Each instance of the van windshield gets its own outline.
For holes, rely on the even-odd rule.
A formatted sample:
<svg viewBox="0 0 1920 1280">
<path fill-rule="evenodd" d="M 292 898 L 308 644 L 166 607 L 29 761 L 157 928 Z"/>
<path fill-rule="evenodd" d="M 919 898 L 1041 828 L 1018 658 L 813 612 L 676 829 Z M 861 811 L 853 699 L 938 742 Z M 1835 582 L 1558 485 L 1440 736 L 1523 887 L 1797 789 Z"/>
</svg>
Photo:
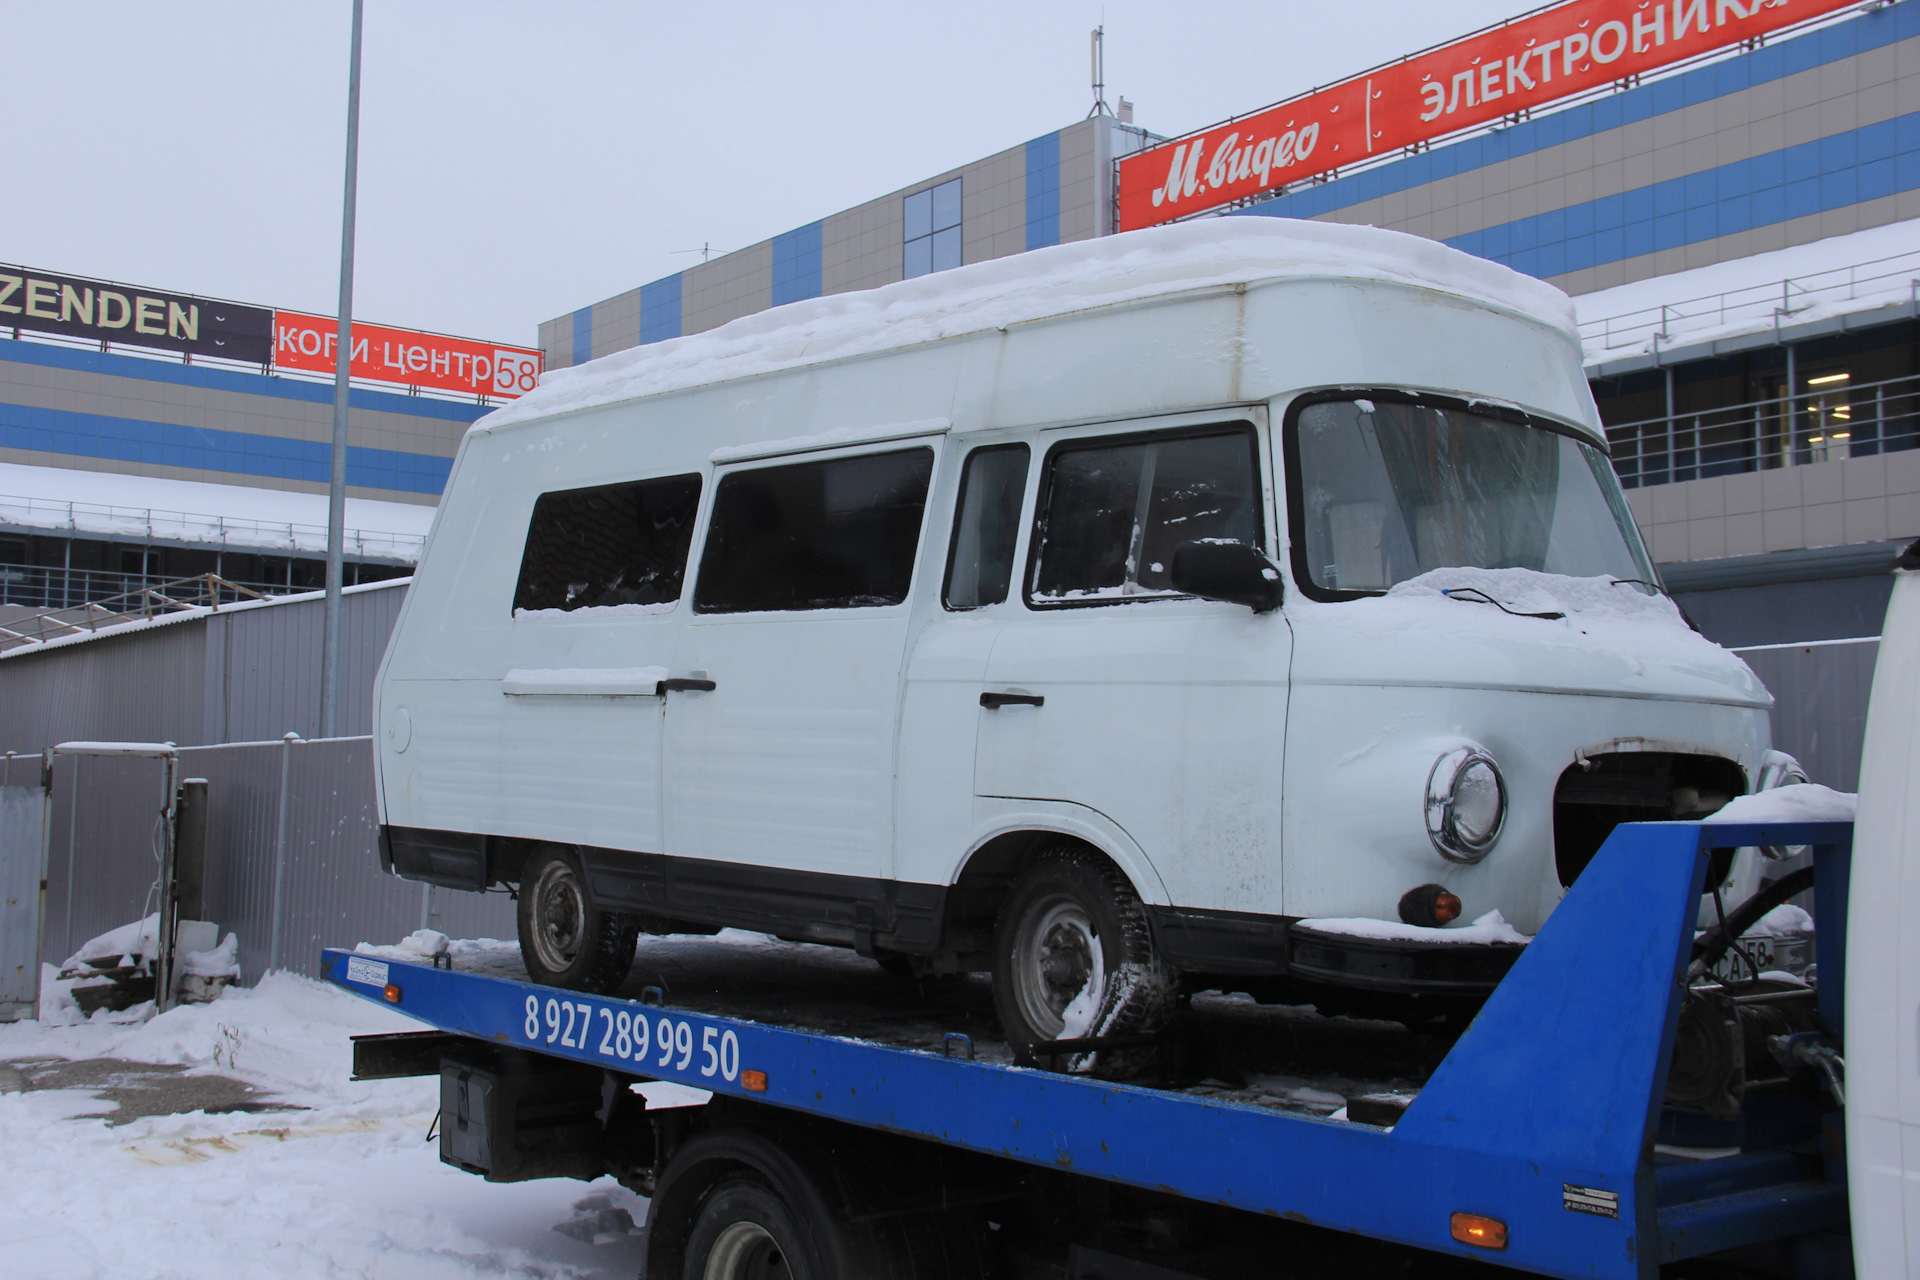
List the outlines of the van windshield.
<svg viewBox="0 0 1920 1280">
<path fill-rule="evenodd" d="M 1296 424 L 1295 541 L 1302 584 L 1331 593 L 1378 592 L 1438 567 L 1521 568 L 1573 576 L 1608 576 L 1651 582 L 1654 576 L 1614 473 L 1602 452 L 1586 442 L 1539 427 L 1435 405 L 1358 398 L 1315 403 L 1300 410 Z"/>
</svg>

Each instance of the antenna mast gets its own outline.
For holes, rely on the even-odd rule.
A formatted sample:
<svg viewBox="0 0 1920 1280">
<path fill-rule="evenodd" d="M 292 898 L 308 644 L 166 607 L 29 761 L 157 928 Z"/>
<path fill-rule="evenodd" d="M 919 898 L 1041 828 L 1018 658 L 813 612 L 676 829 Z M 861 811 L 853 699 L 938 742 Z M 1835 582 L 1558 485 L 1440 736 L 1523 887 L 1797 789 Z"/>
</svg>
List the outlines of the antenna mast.
<svg viewBox="0 0 1920 1280">
<path fill-rule="evenodd" d="M 1104 98 L 1103 36 L 1104 24 L 1091 31 L 1091 77 L 1095 102 L 1088 114 L 1089 119 L 1101 115 L 1111 115 L 1112 112 Z"/>
</svg>

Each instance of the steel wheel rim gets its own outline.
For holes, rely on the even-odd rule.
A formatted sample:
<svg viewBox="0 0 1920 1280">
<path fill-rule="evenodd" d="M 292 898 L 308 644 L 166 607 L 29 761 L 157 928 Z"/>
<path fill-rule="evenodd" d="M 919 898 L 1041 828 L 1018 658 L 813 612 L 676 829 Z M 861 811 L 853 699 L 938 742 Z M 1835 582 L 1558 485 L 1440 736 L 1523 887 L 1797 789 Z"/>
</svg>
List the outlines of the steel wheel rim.
<svg viewBox="0 0 1920 1280">
<path fill-rule="evenodd" d="M 586 922 L 586 905 L 583 887 L 571 867 L 557 861 L 548 864 L 534 885 L 532 894 L 533 940 L 535 953 L 541 964 L 551 971 L 560 972 L 569 968 L 580 953 Z"/>
<path fill-rule="evenodd" d="M 1057 1039 L 1065 1026 L 1064 1012 L 1100 965 L 1099 939 L 1088 911 L 1077 901 L 1064 895 L 1042 900 L 1028 912 L 1014 947 L 1014 994 L 1023 1020 L 1045 1040 Z"/>
<path fill-rule="evenodd" d="M 771 1233 L 757 1223 L 739 1221 L 730 1224 L 720 1232 L 709 1252 L 703 1272 L 703 1280 L 791 1280 L 792 1273 Z"/>
</svg>

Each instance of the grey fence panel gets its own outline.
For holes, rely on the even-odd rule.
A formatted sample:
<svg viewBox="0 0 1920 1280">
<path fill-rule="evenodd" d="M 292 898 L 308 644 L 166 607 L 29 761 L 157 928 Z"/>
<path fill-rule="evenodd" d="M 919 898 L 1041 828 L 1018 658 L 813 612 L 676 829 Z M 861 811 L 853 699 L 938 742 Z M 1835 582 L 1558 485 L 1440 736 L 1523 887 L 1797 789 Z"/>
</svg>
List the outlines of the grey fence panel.
<svg viewBox="0 0 1920 1280">
<path fill-rule="evenodd" d="M 320 647 L 325 602 L 308 598 L 163 620 L 125 632 L 39 650 L 16 648 L 0 656 L 0 750 L 31 754 L 65 740 L 166 741 L 189 745 L 278 739 L 286 731 L 317 733 Z M 340 727 L 349 734 L 370 733 L 373 680 L 407 590 L 406 579 L 353 589 L 343 597 Z"/>
<path fill-rule="evenodd" d="M 271 934 L 274 857 L 280 810 L 281 758 L 288 748 L 278 743 L 253 743 L 182 750 L 182 776 L 208 779 L 207 859 L 204 875 L 206 917 L 238 937 L 242 974 L 248 982 L 266 971 Z"/>
<path fill-rule="evenodd" d="M 159 910 L 157 891 L 165 800 L 164 766 L 154 759 L 57 756 L 54 761 L 52 824 L 49 846 L 45 925 L 42 938 L 41 960 L 59 965 L 90 939 Z"/>
<path fill-rule="evenodd" d="M 307 736 L 318 732 L 319 680 L 324 602 L 316 599 L 225 614 L 210 642 L 223 677 L 214 682 L 222 702 L 212 713 L 219 726 L 204 741 L 250 741 L 276 738 L 290 730 Z M 375 675 L 406 594 L 406 585 L 382 585 L 345 594 L 342 600 L 342 657 L 340 677 L 339 728 L 342 737 L 372 733 L 371 706 Z"/>
<path fill-rule="evenodd" d="M 192 618 L 34 652 L 15 649 L 0 661 L 0 749 L 29 753 L 69 740 L 160 741 L 199 742 L 205 697 L 205 631 L 203 622 Z"/>
<path fill-rule="evenodd" d="M 1774 746 L 1797 757 L 1806 768 L 1812 780 L 1843 791 L 1857 791 L 1867 711 L 1879 645 L 1878 637 L 1861 639 L 1759 647 L 1735 650 L 1753 669 L 1777 699 L 1772 721 Z"/>
<path fill-rule="evenodd" d="M 313 974 L 321 947 L 396 941 L 425 924 L 458 937 L 514 937 L 513 906 L 504 894 L 482 895 L 435 890 L 385 874 L 379 864 L 371 737 L 312 741 L 246 743 L 182 749 L 180 776 L 207 778 L 209 807 L 205 916 L 238 937 L 243 980 L 251 983 L 274 964 L 277 931 L 279 968 Z M 43 960 L 59 964 L 87 939 L 155 910 L 163 772 L 154 760 L 57 756 Z M 39 758 L 27 756 L 10 768 L 32 768 L 37 783 Z"/>
</svg>

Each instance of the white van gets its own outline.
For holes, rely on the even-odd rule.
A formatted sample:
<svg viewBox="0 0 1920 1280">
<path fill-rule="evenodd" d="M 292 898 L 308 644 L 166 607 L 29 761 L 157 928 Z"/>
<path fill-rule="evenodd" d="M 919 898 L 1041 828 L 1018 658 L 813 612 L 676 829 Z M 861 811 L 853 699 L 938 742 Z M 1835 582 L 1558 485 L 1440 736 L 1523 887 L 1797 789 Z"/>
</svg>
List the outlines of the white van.
<svg viewBox="0 0 1920 1280">
<path fill-rule="evenodd" d="M 1694 633 L 1661 590 L 1609 464 L 1566 297 L 1543 283 L 1422 239 L 1363 227 L 1233 217 L 1032 252 L 859 293 L 794 304 L 563 371 L 469 430 L 383 667 L 376 694 L 384 858 L 400 876 L 471 890 L 517 885 L 522 949 L 537 981 L 607 991 L 627 975 L 637 933 L 738 927 L 843 946 L 917 972 L 992 971 L 998 1012 L 1015 1045 L 1155 1029 L 1182 988 L 1225 986 L 1318 999 L 1485 996 L 1618 820 L 1701 816 L 1750 788 L 1768 762 L 1770 698 L 1743 662 Z"/>
</svg>

